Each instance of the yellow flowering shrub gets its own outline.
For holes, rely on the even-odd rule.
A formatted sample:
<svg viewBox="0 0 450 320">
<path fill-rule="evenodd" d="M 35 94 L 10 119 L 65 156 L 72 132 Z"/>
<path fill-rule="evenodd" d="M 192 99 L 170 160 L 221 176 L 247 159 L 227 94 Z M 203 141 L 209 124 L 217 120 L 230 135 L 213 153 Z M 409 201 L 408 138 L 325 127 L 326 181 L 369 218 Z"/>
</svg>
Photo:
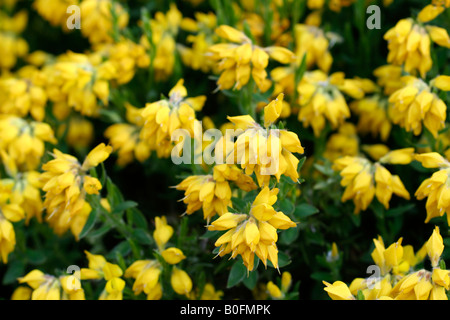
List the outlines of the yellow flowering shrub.
<svg viewBox="0 0 450 320">
<path fill-rule="evenodd" d="M 450 44 L 450 1 L 360 0 L 154 0 L 0 0 L 0 279 L 1 300 L 449 300 L 450 273 L 445 264 L 450 255 L 450 145 L 449 127 L 450 77 L 448 63 Z"/>
</svg>

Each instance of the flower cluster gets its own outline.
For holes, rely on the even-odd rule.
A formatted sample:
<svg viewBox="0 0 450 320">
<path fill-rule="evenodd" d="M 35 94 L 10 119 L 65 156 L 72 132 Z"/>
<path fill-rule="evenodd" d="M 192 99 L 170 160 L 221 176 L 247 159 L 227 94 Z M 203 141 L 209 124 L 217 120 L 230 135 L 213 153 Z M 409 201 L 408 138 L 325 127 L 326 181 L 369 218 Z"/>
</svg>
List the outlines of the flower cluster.
<svg viewBox="0 0 450 320">
<path fill-rule="evenodd" d="M 444 261 L 450 234 L 450 145 L 448 109 L 450 85 L 447 62 L 450 45 L 449 0 L 415 1 L 400 0 L 366 1 L 342 0 L 273 1 L 267 0 L 169 0 L 147 1 L 105 0 L 0 0 L 0 280 L 12 299 L 63 300 L 264 299 L 297 299 L 300 295 L 309 299 L 447 299 L 450 279 Z M 359 279 L 355 266 L 371 255 L 376 275 Z M 416 252 L 402 240 L 413 238 L 424 246 Z M 376 6 L 384 7 L 381 22 L 378 13 L 366 16 Z M 354 278 L 349 285 L 339 280 Z"/>
<path fill-rule="evenodd" d="M 379 273 L 369 278 L 355 278 L 348 287 L 343 281 L 336 281 L 332 284 L 324 281 L 326 293 L 334 300 L 354 300 L 358 299 L 369 300 L 447 300 L 447 292 L 449 288 L 449 271 L 442 267 L 441 255 L 444 249 L 443 239 L 437 226 L 428 240 L 419 251 L 415 253 L 413 247 L 409 245 L 403 247 L 401 238 L 386 248 L 381 238 L 373 239 L 375 247 L 371 255 Z M 430 261 L 432 269 L 431 271 L 419 266 L 427 256 Z"/>
</svg>

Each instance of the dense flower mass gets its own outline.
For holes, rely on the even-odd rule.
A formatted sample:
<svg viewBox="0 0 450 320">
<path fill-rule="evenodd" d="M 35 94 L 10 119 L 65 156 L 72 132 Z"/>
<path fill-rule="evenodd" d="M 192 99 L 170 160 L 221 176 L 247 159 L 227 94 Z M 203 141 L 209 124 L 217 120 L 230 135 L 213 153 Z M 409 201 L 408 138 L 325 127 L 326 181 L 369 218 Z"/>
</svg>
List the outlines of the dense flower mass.
<svg viewBox="0 0 450 320">
<path fill-rule="evenodd" d="M 449 126 L 450 78 L 448 64 L 450 41 L 450 0 L 415 1 L 403 0 L 179 0 L 0 0 L 0 275 L 2 300 L 267 300 L 449 300 L 450 280 L 446 262 L 450 240 L 450 145 Z"/>
<path fill-rule="evenodd" d="M 366 300 L 447 300 L 446 291 L 449 290 L 449 271 L 439 266 L 444 248 L 443 240 L 438 227 L 436 227 L 431 236 L 419 251 L 415 253 L 412 246 L 402 246 L 402 239 L 400 239 L 386 248 L 381 238 L 374 240 L 375 248 L 371 255 L 373 260 L 380 271 L 379 275 L 375 277 L 363 278 L 355 278 L 348 287 L 343 281 L 336 281 L 332 284 L 324 281 L 325 286 L 325 290 L 333 300 L 356 300 L 357 296 Z M 430 271 L 420 266 L 425 258 L 429 259 L 433 269 Z"/>
</svg>

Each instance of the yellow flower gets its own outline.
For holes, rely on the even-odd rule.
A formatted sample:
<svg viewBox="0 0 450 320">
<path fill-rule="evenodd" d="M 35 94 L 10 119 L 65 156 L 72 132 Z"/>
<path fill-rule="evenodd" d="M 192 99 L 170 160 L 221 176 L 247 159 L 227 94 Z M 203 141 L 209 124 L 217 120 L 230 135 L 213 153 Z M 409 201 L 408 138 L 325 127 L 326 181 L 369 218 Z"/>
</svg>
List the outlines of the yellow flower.
<svg viewBox="0 0 450 320">
<path fill-rule="evenodd" d="M 85 300 L 85 294 L 84 290 L 81 286 L 81 280 L 73 276 L 61 276 L 59 279 L 62 289 L 62 300 Z"/>
<path fill-rule="evenodd" d="M 150 55 L 154 57 L 151 63 L 154 73 L 155 80 L 160 81 L 166 80 L 173 74 L 177 55 L 176 53 L 177 45 L 175 39 L 177 35 L 183 18 L 181 13 L 177 8 L 175 3 L 171 3 L 169 9 L 165 14 L 160 11 L 156 12 L 154 18 L 149 21 L 151 32 L 151 36 L 149 40 L 144 34 L 141 38 L 141 43 L 150 53 Z"/>
<path fill-rule="evenodd" d="M 351 283 L 349 289 L 345 284 L 340 281 L 336 282 L 332 285 L 325 282 L 326 286 L 325 290 L 329 292 L 330 296 L 334 299 L 343 299 L 348 298 L 348 289 L 353 296 L 357 296 L 361 293 L 366 300 L 448 300 L 446 293 L 449 287 L 449 270 L 445 270 L 438 267 L 440 257 L 444 248 L 442 239 L 439 234 L 439 229 L 436 227 L 432 235 L 422 248 L 415 255 L 412 246 L 402 246 L 402 237 L 396 242 L 385 248 L 383 240 L 380 236 L 373 240 L 375 247 L 371 254 L 373 260 L 378 268 L 379 273 L 373 275 L 368 278 L 355 278 Z M 415 267 L 423 260 L 426 255 L 431 259 L 433 271 L 429 271 L 425 269 L 415 270 Z M 372 269 L 374 272 L 378 269 Z"/>
<path fill-rule="evenodd" d="M 87 251 L 85 251 L 88 261 L 88 268 L 81 268 L 81 280 L 94 279 L 103 279 L 107 281 L 104 289 L 100 295 L 99 300 L 122 300 L 122 293 L 125 286 L 125 281 L 120 278 L 123 274 L 122 269 L 117 265 L 109 262 L 101 255 L 97 254 L 93 254 Z"/>
<path fill-rule="evenodd" d="M 450 91 L 450 76 L 440 75 L 430 81 L 430 85 L 439 89 L 443 91 Z"/>
<path fill-rule="evenodd" d="M 81 150 L 79 149 L 87 148 L 91 143 L 94 137 L 94 128 L 93 124 L 90 120 L 80 117 L 70 117 L 68 124 L 68 126 L 62 125 L 60 126 L 59 130 L 63 131 L 67 129 L 66 138 L 67 143 L 72 146 L 76 149 Z"/>
<path fill-rule="evenodd" d="M 390 107 L 387 98 L 380 96 L 382 95 L 375 94 L 375 95 L 364 97 L 363 99 L 352 101 L 349 106 L 353 114 L 358 116 L 357 128 L 358 132 L 364 135 L 370 134 L 374 138 L 379 136 L 382 141 L 387 141 L 391 132 L 392 124 L 389 115 Z"/>
<path fill-rule="evenodd" d="M 402 67 L 397 65 L 387 64 L 376 68 L 373 72 L 374 76 L 378 79 L 376 80 L 377 84 L 381 87 L 384 94 L 389 95 L 399 89 L 403 87 L 403 82 L 401 81 L 402 73 Z"/>
<path fill-rule="evenodd" d="M 14 250 L 16 242 L 16 238 L 14 228 L 11 222 L 5 218 L 2 213 L 0 216 L 0 253 L 2 260 L 2 262 L 6 264 L 8 261 L 8 255 Z"/>
<path fill-rule="evenodd" d="M 111 279 L 106 283 L 105 288 L 100 295 L 99 300 L 122 300 L 123 298 L 123 291 L 125 287 L 126 284 L 124 280 L 120 278 L 116 277 Z"/>
<path fill-rule="evenodd" d="M 354 1 L 355 0 L 330 0 L 328 4 L 329 9 L 335 12 L 340 12 L 342 8 L 342 7 L 346 7 L 351 5 Z M 326 3 L 324 0 L 308 0 L 307 3 L 307 7 L 310 9 L 323 9 L 323 8 Z"/>
<path fill-rule="evenodd" d="M 341 176 L 341 184 L 345 189 L 341 199 L 342 203 L 352 198 L 355 206 L 354 214 L 358 214 L 362 210 L 366 210 L 372 201 L 374 196 L 383 204 L 387 210 L 389 207 L 389 202 L 393 194 L 409 200 L 410 195 L 397 175 L 393 175 L 383 166 L 379 163 L 372 163 L 366 158 L 346 156 L 341 158 L 336 159 L 333 164 L 333 169 L 339 171 Z"/>
<path fill-rule="evenodd" d="M 26 66 L 18 70 L 16 74 L 9 77 L 4 77 L 0 78 L 0 113 L 24 117 L 29 114 L 37 121 L 42 121 L 45 114 L 45 107 L 48 99 L 47 94 L 44 89 L 45 80 L 41 71 L 34 67 L 30 66 Z"/>
<path fill-rule="evenodd" d="M 433 63 L 430 54 L 430 47 L 432 41 L 441 46 L 450 47 L 450 40 L 445 29 L 433 26 L 423 26 L 413 21 L 413 18 L 406 18 L 398 21 L 396 25 L 385 33 L 384 39 L 388 41 L 388 47 L 389 51 L 387 59 L 387 62 L 398 66 L 403 65 L 405 71 L 412 74 L 419 72 L 421 77 L 425 79 L 425 75 L 431 68 Z M 424 19 L 424 13 L 418 17 Z M 426 12 L 427 18 L 431 16 Z"/>
<path fill-rule="evenodd" d="M 43 201 L 40 193 L 40 189 L 42 186 L 39 180 L 40 173 L 36 171 L 28 171 L 19 173 L 15 172 L 11 172 L 11 178 L 0 179 L 0 194 L 8 198 L 7 202 L 18 206 L 23 209 L 23 213 L 25 217 L 26 226 L 32 218 L 36 218 L 40 222 L 42 222 Z"/>
<path fill-rule="evenodd" d="M 210 283 L 206 283 L 203 289 L 202 296 L 201 294 L 200 300 L 219 300 L 221 299 L 223 295 L 223 291 L 219 290 L 215 290 L 214 286 Z"/>
<path fill-rule="evenodd" d="M 2 160 L 6 163 L 10 170 L 16 171 L 17 170 L 21 171 L 34 170 L 40 165 L 45 149 L 45 142 L 49 142 L 53 144 L 57 142 L 52 129 L 49 124 L 42 122 L 30 121 L 14 116 L 5 116 L 0 117 L 0 134 L 2 138 L 0 142 L 0 149 Z"/>
<path fill-rule="evenodd" d="M 414 152 L 414 148 L 404 148 L 400 149 L 394 150 L 388 152 L 381 157 L 380 160 L 381 163 L 398 164 L 407 164 L 411 163 L 415 158 L 416 160 L 416 156 Z"/>
<path fill-rule="evenodd" d="M 68 287 L 67 283 L 70 279 L 66 276 L 57 277 L 44 273 L 37 269 L 36 268 L 23 277 L 17 278 L 20 284 L 26 283 L 31 289 L 21 286 L 15 291 L 12 298 L 14 299 L 27 300 L 31 298 L 31 300 L 85 300 L 84 293 L 79 280 L 76 287 Z"/>
<path fill-rule="evenodd" d="M 150 147 L 145 140 L 142 140 L 140 136 L 144 121 L 141 114 L 142 110 L 135 107 L 127 103 L 125 103 L 127 123 L 117 123 L 113 124 L 106 129 L 104 133 L 105 137 L 108 138 L 118 157 L 117 162 L 118 166 L 125 166 L 135 159 L 142 162 L 149 158 L 151 152 Z"/>
<path fill-rule="evenodd" d="M 186 257 L 180 249 L 174 247 L 170 247 L 161 252 L 161 254 L 165 261 L 170 264 L 176 264 L 186 258 Z"/>
<path fill-rule="evenodd" d="M 129 83 L 136 73 L 138 69 L 148 67 L 150 64 L 150 57 L 145 46 L 141 43 L 136 43 L 126 38 L 121 38 L 115 43 L 103 43 L 95 47 L 94 56 L 100 55 L 105 60 L 114 67 L 115 71 L 114 83 L 121 85 Z"/>
<path fill-rule="evenodd" d="M 332 300 L 355 300 L 357 299 L 353 296 L 348 287 L 344 282 L 340 281 L 336 281 L 332 284 L 329 283 L 325 281 L 323 281 L 324 285 L 326 286 L 324 289 L 328 294 Z"/>
<path fill-rule="evenodd" d="M 442 13 L 445 9 L 445 7 L 443 6 L 436 6 L 432 4 L 429 4 L 424 7 L 419 13 L 417 17 L 419 21 L 426 23 L 432 20 Z"/>
<path fill-rule="evenodd" d="M 83 0 L 80 4 L 80 11 L 81 31 L 82 35 L 88 38 L 90 42 L 94 44 L 107 42 L 111 42 L 114 40 L 111 35 L 113 31 L 113 16 L 111 12 L 113 9 L 117 20 L 117 29 L 123 29 L 127 26 L 129 18 L 128 13 L 121 5 L 120 3 L 110 0 Z"/>
<path fill-rule="evenodd" d="M 432 267 L 437 267 L 439 263 L 440 258 L 444 249 L 444 246 L 442 236 L 440 235 L 439 228 L 438 229 L 437 225 L 433 231 L 432 235 L 426 243 L 427 253 L 431 261 L 432 265 Z"/>
<path fill-rule="evenodd" d="M 192 281 L 188 274 L 183 270 L 180 269 L 176 267 L 173 267 L 171 275 L 171 279 L 170 279 L 172 287 L 176 293 L 180 295 L 184 295 L 188 296 L 192 289 Z"/>
<path fill-rule="evenodd" d="M 125 272 L 125 277 L 130 279 L 130 277 L 135 279 L 135 281 L 132 288 L 135 294 L 135 295 L 139 295 L 143 291 L 146 295 L 148 300 L 157 300 L 161 299 L 162 295 L 161 285 L 159 281 L 160 276 L 161 272 L 161 265 L 155 260 L 137 260 L 130 265 Z"/>
<path fill-rule="evenodd" d="M 448 221 L 450 218 L 448 213 L 450 209 L 450 188 L 448 187 L 450 170 L 448 161 L 439 154 L 434 152 L 416 155 L 416 160 L 422 163 L 422 166 L 429 168 L 439 168 L 439 170 L 433 173 L 431 177 L 424 180 L 415 192 L 416 199 L 421 200 L 427 197 L 426 206 L 427 216 L 424 222 L 428 223 L 433 218 L 443 216 L 446 212 Z"/>
<path fill-rule="evenodd" d="M 177 48 L 179 49 L 183 63 L 194 70 L 200 70 L 206 73 L 213 71 L 216 72 L 215 62 L 210 59 L 205 59 L 205 55 L 207 54 L 209 47 L 213 44 L 214 38 L 213 30 L 217 27 L 217 19 L 215 14 L 211 12 L 206 13 L 200 12 L 195 12 L 194 14 L 195 20 L 187 17 L 183 18 L 180 25 L 181 29 L 191 32 L 196 34 L 189 34 L 186 39 L 186 42 L 192 44 L 192 46 L 188 47 L 182 44 L 177 44 Z"/>
<path fill-rule="evenodd" d="M 141 109 L 141 114 L 144 124 L 140 134 L 140 139 L 146 143 L 151 151 L 156 151 L 158 156 L 162 158 L 170 156 L 174 145 L 173 139 L 175 138 L 174 132 L 179 129 L 184 130 L 190 136 L 183 139 L 194 138 L 194 129 L 198 122 L 195 116 L 195 112 L 201 110 L 206 100 L 206 96 L 200 96 L 191 98 L 187 97 L 187 91 L 184 85 L 184 80 L 180 79 L 174 87 L 169 91 L 169 98 L 146 104 L 145 108 Z"/>
<path fill-rule="evenodd" d="M 172 227 L 171 226 L 167 224 L 167 220 L 165 216 L 161 216 L 163 217 L 155 217 L 155 229 L 153 233 L 153 237 L 155 240 L 160 251 L 162 249 L 172 236 L 174 231 Z"/>
<path fill-rule="evenodd" d="M 359 152 L 359 140 L 354 123 L 346 122 L 339 126 L 338 132 L 331 134 L 327 140 L 323 157 L 331 161 L 343 156 L 356 156 Z"/>
<path fill-rule="evenodd" d="M 405 76 L 401 78 L 405 85 L 400 89 L 391 94 L 388 101 L 393 104 L 391 116 L 394 123 L 398 124 L 408 131 L 412 131 L 415 135 L 419 135 L 422 131 L 422 126 L 426 127 L 436 138 L 438 134 L 438 131 L 444 128 L 446 117 L 446 104 L 439 98 L 437 94 L 432 92 L 429 86 L 421 79 L 410 76 Z"/>
<path fill-rule="evenodd" d="M 237 138 L 235 142 L 231 142 L 233 138 L 226 134 L 218 144 L 219 145 L 222 141 L 226 147 L 220 150 L 216 146 L 216 156 L 224 158 L 219 161 L 229 163 L 240 164 L 246 174 L 250 175 L 254 172 L 260 186 L 264 186 L 268 184 L 271 176 L 275 176 L 278 182 L 282 175 L 289 177 L 294 181 L 298 181 L 299 175 L 297 169 L 299 161 L 292 153 L 305 153 L 297 134 L 285 129 L 273 129 L 261 126 L 249 115 L 242 116 L 227 117 L 235 126 Z M 279 102 L 282 96 L 279 96 L 277 100 L 271 102 L 265 109 L 267 111 L 265 121 L 267 125 L 273 122 L 279 110 Z"/>
<path fill-rule="evenodd" d="M 112 151 L 112 147 L 111 146 L 107 146 L 103 143 L 101 143 L 89 152 L 84 161 L 82 165 L 81 170 L 86 171 L 90 170 L 90 169 L 95 167 L 99 164 L 105 161 L 109 156 Z"/>
<path fill-rule="evenodd" d="M 350 110 L 348 105 L 342 92 L 356 99 L 361 99 L 365 94 L 359 83 L 351 79 L 345 79 L 344 74 L 340 72 L 334 73 L 329 76 L 320 70 L 306 71 L 303 77 L 297 88 L 300 109 L 298 115 L 298 119 L 306 127 L 312 126 L 315 136 L 319 136 L 325 126 L 326 119 L 330 122 L 332 128 L 335 129 L 347 119 L 350 117 Z"/>
<path fill-rule="evenodd" d="M 71 5 L 77 4 L 80 2 L 77 0 L 54 0 L 56 1 L 48 0 L 37 0 L 33 2 L 33 7 L 38 13 L 41 16 L 46 20 L 53 26 L 58 26 L 63 28 L 63 30 L 67 30 L 67 20 L 69 15 L 67 13 L 67 8 Z"/>
<path fill-rule="evenodd" d="M 95 117 L 99 115 L 101 106 L 107 106 L 109 103 L 109 82 L 116 77 L 116 69 L 112 62 L 108 61 L 103 61 L 96 55 L 88 54 L 69 52 L 58 57 L 55 62 L 44 66 L 41 71 L 45 77 L 45 88 L 49 99 L 53 104 L 53 114 L 60 120 L 65 119 L 70 112 L 71 108 L 81 113 L 82 115 Z"/>
<path fill-rule="evenodd" d="M 415 159 L 420 162 L 421 162 L 422 166 L 426 168 L 445 168 L 450 166 L 450 163 L 442 156 L 439 153 L 435 152 L 427 152 L 429 153 L 424 153 L 415 155 Z"/>
<path fill-rule="evenodd" d="M 235 183 L 241 189 L 248 191 L 256 189 L 257 187 L 252 178 L 246 175 L 235 165 L 222 164 L 214 166 L 212 174 L 206 175 L 197 175 L 188 177 L 176 186 L 177 190 L 185 190 L 183 201 L 187 205 L 186 214 L 191 214 L 202 208 L 204 219 L 209 223 L 210 219 L 217 214 L 221 215 L 229 210 L 227 208 L 232 206 L 231 197 L 232 199 L 232 191 L 230 183 Z"/>
<path fill-rule="evenodd" d="M 11 297 L 11 300 L 29 300 L 31 299 L 31 295 L 33 290 L 31 288 L 23 286 L 18 286 L 14 291 Z"/>
<path fill-rule="evenodd" d="M 306 64 L 309 69 L 315 65 L 317 65 L 323 72 L 328 73 L 331 67 L 333 60 L 333 58 L 329 50 L 335 44 L 330 41 L 330 38 L 333 39 L 333 34 L 326 33 L 320 28 L 315 26 L 303 24 L 297 24 L 294 29 L 295 33 L 296 48 L 295 53 L 298 59 L 296 62 L 299 67 L 304 54 L 306 54 Z"/>
<path fill-rule="evenodd" d="M 267 284 L 267 289 L 269 293 L 270 296 L 274 299 L 278 299 L 282 298 L 283 294 L 280 289 L 279 289 L 277 285 L 276 285 L 271 281 L 270 280 Z"/>
<path fill-rule="evenodd" d="M 268 292 L 272 299 L 283 299 L 286 295 L 288 291 L 291 284 L 292 278 L 291 274 L 286 271 L 282 273 L 281 278 L 281 287 L 277 286 L 276 284 L 271 281 L 267 282 L 266 288 Z"/>
<path fill-rule="evenodd" d="M 44 172 L 39 176 L 42 184 L 42 190 L 46 193 L 43 205 L 47 213 L 46 220 L 54 229 L 57 234 L 61 235 L 70 229 L 73 234 L 77 239 L 91 211 L 91 207 L 85 199 L 87 194 L 97 194 L 102 187 L 98 179 L 90 176 L 87 171 L 105 160 L 109 155 L 112 150 L 112 148 L 102 143 L 93 149 L 87 156 L 82 166 L 79 162 L 77 158 L 54 149 L 52 155 L 55 158 L 42 165 Z"/>
<path fill-rule="evenodd" d="M 35 269 L 23 277 L 17 279 L 20 284 L 27 283 L 33 290 L 31 296 L 31 300 L 61 300 L 61 285 L 58 278 L 50 275 L 45 274 L 39 270 Z"/>
<path fill-rule="evenodd" d="M 208 226 L 208 230 L 212 230 L 227 231 L 215 242 L 215 246 L 220 248 L 218 255 L 223 256 L 231 252 L 231 259 L 240 254 L 243 259 L 244 264 L 250 272 L 253 268 L 255 253 L 267 267 L 267 260 L 271 261 L 272 265 L 278 269 L 278 250 L 276 244 L 278 238 L 277 229 L 286 229 L 297 226 L 287 215 L 280 211 L 278 213 L 272 206 L 277 200 L 278 188 L 270 190 L 268 187 L 264 187 L 257 196 L 253 202 L 249 213 L 232 213 L 228 212 L 222 215 Z"/>
<path fill-rule="evenodd" d="M 218 89 L 223 90 L 234 89 L 239 90 L 247 84 L 252 77 L 261 92 L 265 92 L 270 86 L 270 80 L 267 79 L 267 74 L 266 69 L 271 58 L 283 64 L 289 63 L 294 61 L 295 55 L 289 50 L 283 47 L 275 46 L 264 48 L 260 47 L 255 44 L 242 32 L 232 27 L 226 25 L 222 25 L 215 29 L 217 35 L 230 43 L 223 43 L 212 45 L 209 49 L 209 58 L 218 62 L 218 70 L 222 73 L 217 81 Z"/>
<path fill-rule="evenodd" d="M 374 300 L 389 299 L 389 293 L 392 291 L 391 278 L 388 274 L 387 276 L 380 278 L 367 278 L 365 279 L 361 278 L 357 278 L 352 281 L 349 287 L 350 290 L 353 295 L 357 295 L 360 291 L 363 295 L 365 300 Z"/>
</svg>

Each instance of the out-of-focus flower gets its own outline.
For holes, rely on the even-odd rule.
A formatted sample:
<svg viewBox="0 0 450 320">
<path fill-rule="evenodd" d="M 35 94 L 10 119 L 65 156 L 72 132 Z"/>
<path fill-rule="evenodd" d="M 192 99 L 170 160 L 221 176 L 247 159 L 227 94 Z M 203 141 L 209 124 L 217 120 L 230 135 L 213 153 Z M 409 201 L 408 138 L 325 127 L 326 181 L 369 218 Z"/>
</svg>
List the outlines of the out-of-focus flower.
<svg viewBox="0 0 450 320">
<path fill-rule="evenodd" d="M 167 80 L 174 72 L 176 60 L 176 38 L 183 18 L 175 3 L 170 3 L 170 9 L 165 13 L 158 11 L 155 14 L 154 19 L 150 19 L 149 26 L 152 35 L 148 36 L 143 35 L 140 40 L 140 43 L 150 52 L 151 60 L 151 67 L 154 71 L 155 80 L 160 81 Z"/>
<path fill-rule="evenodd" d="M 346 119 L 350 117 L 350 110 L 343 94 L 344 93 L 355 99 L 360 99 L 364 97 L 365 93 L 359 81 L 352 79 L 346 79 L 344 74 L 341 72 L 334 73 L 329 76 L 320 70 L 307 71 L 298 85 L 297 89 L 299 96 L 299 103 L 300 109 L 298 115 L 298 119 L 306 127 L 312 126 L 315 136 L 319 136 L 325 126 L 326 120 L 328 120 L 332 128 L 336 129 Z"/>
<path fill-rule="evenodd" d="M 54 144 L 57 142 L 52 129 L 49 123 L 33 121 L 28 121 L 20 117 L 6 115 L 0 117 L 0 135 L 3 139 L 0 139 L 0 155 L 4 163 L 8 166 L 9 170 L 16 171 L 25 171 L 37 169 L 40 164 L 45 151 L 45 143 L 48 142 Z"/>
<path fill-rule="evenodd" d="M 195 20 L 191 18 L 185 18 L 181 21 L 180 28 L 193 34 L 187 35 L 186 42 L 191 44 L 191 47 L 181 44 L 177 44 L 177 47 L 181 55 L 181 58 L 184 64 L 195 70 L 200 70 L 205 73 L 208 72 L 215 71 L 215 65 L 214 61 L 207 59 L 206 55 L 210 46 L 214 43 L 215 36 L 214 31 L 217 25 L 217 18 L 215 14 L 211 12 L 207 13 L 199 12 L 194 13 Z"/>
<path fill-rule="evenodd" d="M 141 162 L 145 161 L 150 156 L 151 150 L 149 144 L 141 138 L 141 131 L 144 124 L 144 120 L 141 114 L 141 110 L 127 103 L 125 104 L 126 112 L 126 118 L 127 122 L 113 124 L 106 129 L 104 133 L 105 137 L 109 139 L 111 145 L 118 156 L 117 163 L 120 166 L 125 166 L 135 159 Z"/>
<path fill-rule="evenodd" d="M 406 130 L 411 131 L 416 135 L 420 135 L 423 126 L 431 132 L 436 138 L 439 131 L 444 128 L 445 124 L 447 109 L 446 105 L 432 89 L 432 87 L 425 83 L 422 79 L 411 76 L 404 76 L 402 79 L 404 86 L 391 94 L 388 101 L 393 104 L 390 114 L 393 123 L 398 124 Z M 443 81 L 440 85 L 442 89 L 450 89 L 445 87 L 445 83 L 450 83 L 450 81 Z"/>
<path fill-rule="evenodd" d="M 218 62 L 218 69 L 221 73 L 217 81 L 218 89 L 222 90 L 235 89 L 239 90 L 248 83 L 252 78 L 260 91 L 264 92 L 268 90 L 271 84 L 270 80 L 267 77 L 267 73 L 266 69 L 269 62 L 269 58 L 273 59 L 283 64 L 287 64 L 293 62 L 295 58 L 294 53 L 284 47 L 274 46 L 263 48 L 255 44 L 241 31 L 226 25 L 221 25 L 216 30 L 217 35 L 231 43 L 221 43 L 213 45 L 209 48 L 209 58 Z"/>
<path fill-rule="evenodd" d="M 170 156 L 174 145 L 174 132 L 179 129 L 185 130 L 189 136 L 183 138 L 194 138 L 194 128 L 197 122 L 195 112 L 201 110 L 206 100 L 206 96 L 187 97 L 187 90 L 184 85 L 184 80 L 180 79 L 174 87 L 170 90 L 168 99 L 163 99 L 155 102 L 149 103 L 141 110 L 141 114 L 144 124 L 139 137 L 149 146 L 150 151 L 156 151 L 159 158 L 164 158 Z"/>
<path fill-rule="evenodd" d="M 44 120 L 45 111 L 45 107 L 48 99 L 47 94 L 44 89 L 45 80 L 42 73 L 36 68 L 32 66 L 27 66 L 18 70 L 15 76 L 0 78 L 0 113 L 24 117 L 30 114 L 35 120 L 40 121 Z"/>
<path fill-rule="evenodd" d="M 107 61 L 101 62 L 94 56 L 77 53 L 69 52 L 66 54 L 60 55 L 55 63 L 44 66 L 42 69 L 43 74 L 46 78 L 45 88 L 49 99 L 53 104 L 53 112 L 56 117 L 61 120 L 66 118 L 70 112 L 70 107 L 86 116 L 99 116 L 100 105 L 107 106 L 109 103 L 109 81 L 114 78 L 116 74 L 116 70 L 112 62 Z"/>
<path fill-rule="evenodd" d="M 128 11 L 124 9 L 120 3 L 112 0 L 81 0 L 80 9 L 81 33 L 88 38 L 90 42 L 94 44 L 98 43 L 113 42 L 113 38 L 110 34 L 114 32 L 115 23 L 118 30 L 123 29 L 127 26 L 129 18 Z M 114 16 L 112 13 L 114 10 Z"/>
<path fill-rule="evenodd" d="M 426 73 L 431 69 L 433 62 L 430 55 L 430 47 L 432 41 L 438 45 L 450 48 L 450 39 L 446 30 L 442 28 L 434 26 L 423 26 L 414 22 L 412 18 L 402 19 L 384 35 L 384 39 L 388 41 L 388 47 L 389 51 L 387 59 L 387 62 L 395 65 L 399 65 L 403 66 L 405 71 L 409 73 L 414 73 L 418 71 L 421 77 L 424 78 Z"/>
</svg>

